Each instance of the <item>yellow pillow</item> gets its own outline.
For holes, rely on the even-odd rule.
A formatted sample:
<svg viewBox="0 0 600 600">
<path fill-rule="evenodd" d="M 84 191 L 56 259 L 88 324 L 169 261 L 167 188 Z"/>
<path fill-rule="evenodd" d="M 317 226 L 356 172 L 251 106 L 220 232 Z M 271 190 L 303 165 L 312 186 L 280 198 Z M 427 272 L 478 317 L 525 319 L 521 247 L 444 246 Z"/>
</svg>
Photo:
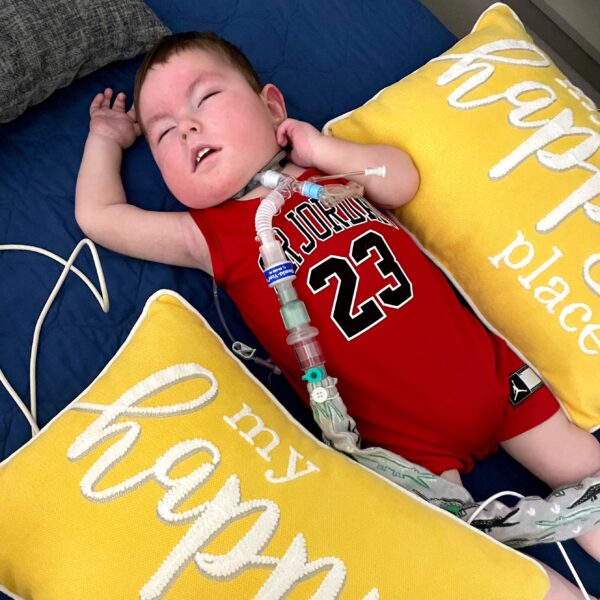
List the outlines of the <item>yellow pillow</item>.
<svg viewBox="0 0 600 600">
<path fill-rule="evenodd" d="M 143 314 L 124 345 L 92 385 L 33 440 L 0 466 L 0 588 L 19 597 L 38 600 L 104 600 L 220 598 L 308 598 L 321 589 L 320 598 L 390 598 L 475 600 L 542 599 L 547 589 L 547 579 L 539 565 L 402 491 L 315 440 L 301 428 L 231 354 L 195 310 L 174 293 L 161 291 L 149 299 Z"/>
<path fill-rule="evenodd" d="M 421 186 L 416 198 L 396 212 L 399 218 L 464 291 L 486 322 L 503 336 L 539 372 L 578 424 L 592 430 L 600 425 L 600 158 L 600 118 L 592 102 L 581 93 L 533 43 L 514 11 L 499 2 L 483 13 L 472 32 L 441 56 L 380 93 L 362 107 L 327 124 L 325 132 L 354 141 L 394 144 L 410 152 L 421 174 Z"/>
</svg>

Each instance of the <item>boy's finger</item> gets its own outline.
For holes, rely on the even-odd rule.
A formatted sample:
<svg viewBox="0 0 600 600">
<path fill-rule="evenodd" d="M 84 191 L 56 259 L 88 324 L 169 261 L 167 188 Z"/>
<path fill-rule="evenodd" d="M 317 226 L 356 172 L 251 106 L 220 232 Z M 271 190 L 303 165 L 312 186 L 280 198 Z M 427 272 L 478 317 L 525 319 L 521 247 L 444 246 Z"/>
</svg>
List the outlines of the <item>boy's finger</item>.
<svg viewBox="0 0 600 600">
<path fill-rule="evenodd" d="M 127 111 L 127 115 L 129 116 L 133 123 L 134 131 L 136 135 L 136 136 L 140 136 L 142 132 L 141 131 L 141 127 L 138 122 L 136 116 L 135 107 L 132 105 L 130 109 Z"/>
<path fill-rule="evenodd" d="M 280 146 L 284 147 L 291 143 L 289 137 L 286 132 L 278 132 L 277 137 L 277 142 Z"/>
<path fill-rule="evenodd" d="M 286 128 L 283 124 L 278 127 L 276 134 L 277 143 L 281 146 L 282 146 L 286 145 L 288 141 L 288 137 L 286 129 Z"/>
<path fill-rule="evenodd" d="M 134 106 L 130 106 L 132 107 L 127 111 L 127 115 L 130 117 L 133 122 L 137 124 L 137 117 Z"/>
<path fill-rule="evenodd" d="M 125 108 L 125 104 L 126 98 L 125 93 L 121 92 L 116 96 L 113 106 L 113 108 L 124 112 Z"/>
<path fill-rule="evenodd" d="M 102 93 L 98 93 L 93 99 L 90 105 L 90 114 L 101 107 L 103 99 L 104 99 L 104 94 Z"/>
<path fill-rule="evenodd" d="M 103 95 L 103 99 L 100 105 L 104 108 L 109 108 L 113 92 L 111 88 L 106 88 L 104 91 Z"/>
</svg>

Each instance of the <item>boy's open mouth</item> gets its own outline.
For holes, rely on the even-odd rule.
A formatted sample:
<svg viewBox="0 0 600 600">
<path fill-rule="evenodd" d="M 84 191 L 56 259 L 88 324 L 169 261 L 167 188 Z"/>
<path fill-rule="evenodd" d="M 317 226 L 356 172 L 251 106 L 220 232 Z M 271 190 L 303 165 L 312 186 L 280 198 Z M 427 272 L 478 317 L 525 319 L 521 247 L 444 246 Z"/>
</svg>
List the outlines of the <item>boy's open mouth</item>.
<svg viewBox="0 0 600 600">
<path fill-rule="evenodd" d="M 200 146 L 193 149 L 192 154 L 192 171 L 195 171 L 200 163 L 207 157 L 215 152 L 217 152 L 221 149 L 208 146 Z"/>
</svg>

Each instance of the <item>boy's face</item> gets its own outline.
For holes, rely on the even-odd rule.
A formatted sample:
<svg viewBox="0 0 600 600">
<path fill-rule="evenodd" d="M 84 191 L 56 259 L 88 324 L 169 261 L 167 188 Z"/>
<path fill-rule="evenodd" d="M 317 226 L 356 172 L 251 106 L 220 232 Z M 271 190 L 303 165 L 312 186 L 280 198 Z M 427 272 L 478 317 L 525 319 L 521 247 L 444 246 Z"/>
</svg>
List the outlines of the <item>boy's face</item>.
<svg viewBox="0 0 600 600">
<path fill-rule="evenodd" d="M 167 185 L 176 198 L 190 208 L 205 208 L 217 205 L 235 195 L 280 149 L 275 135 L 278 124 L 286 117 L 285 106 L 279 90 L 268 84 L 259 95 L 254 91 L 241 73 L 215 54 L 199 50 L 189 50 L 173 55 L 167 63 L 154 65 L 148 72 L 140 93 L 138 117 L 145 127 L 152 153 Z"/>
</svg>

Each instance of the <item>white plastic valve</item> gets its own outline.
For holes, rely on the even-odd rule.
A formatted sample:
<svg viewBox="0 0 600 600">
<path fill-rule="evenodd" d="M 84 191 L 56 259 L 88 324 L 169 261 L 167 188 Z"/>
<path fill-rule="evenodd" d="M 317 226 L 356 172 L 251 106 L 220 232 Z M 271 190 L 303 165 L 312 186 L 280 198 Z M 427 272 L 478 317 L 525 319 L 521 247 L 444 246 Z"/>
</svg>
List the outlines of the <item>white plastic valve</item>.
<svg viewBox="0 0 600 600">
<path fill-rule="evenodd" d="M 387 176 L 386 175 L 386 167 L 387 166 L 383 165 L 382 166 L 366 168 L 364 172 L 364 175 L 373 175 L 383 177 Z"/>
<path fill-rule="evenodd" d="M 285 181 L 285 176 L 278 172 L 273 170 L 269 170 L 263 172 L 259 174 L 259 179 L 261 184 L 274 190 L 282 180 Z"/>
</svg>

